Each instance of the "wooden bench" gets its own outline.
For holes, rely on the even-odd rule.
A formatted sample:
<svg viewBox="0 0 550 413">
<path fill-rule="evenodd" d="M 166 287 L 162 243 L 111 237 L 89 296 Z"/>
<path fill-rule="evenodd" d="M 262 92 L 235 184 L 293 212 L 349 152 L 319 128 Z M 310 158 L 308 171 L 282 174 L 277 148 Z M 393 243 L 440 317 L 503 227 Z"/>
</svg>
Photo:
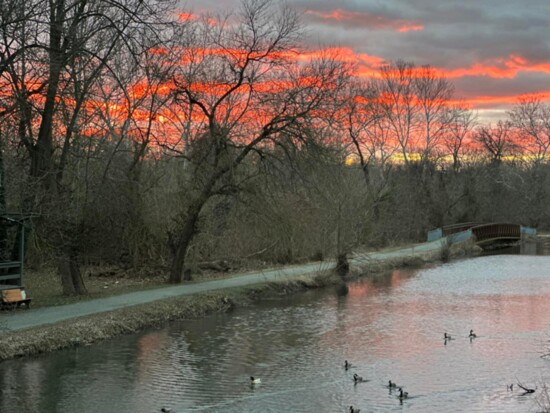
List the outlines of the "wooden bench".
<svg viewBox="0 0 550 413">
<path fill-rule="evenodd" d="M 31 299 L 27 298 L 25 289 L 21 287 L 22 288 L 17 288 L 5 289 L 1 291 L 1 307 L 11 309 L 21 306 L 23 303 L 27 309 L 30 308 Z"/>
</svg>

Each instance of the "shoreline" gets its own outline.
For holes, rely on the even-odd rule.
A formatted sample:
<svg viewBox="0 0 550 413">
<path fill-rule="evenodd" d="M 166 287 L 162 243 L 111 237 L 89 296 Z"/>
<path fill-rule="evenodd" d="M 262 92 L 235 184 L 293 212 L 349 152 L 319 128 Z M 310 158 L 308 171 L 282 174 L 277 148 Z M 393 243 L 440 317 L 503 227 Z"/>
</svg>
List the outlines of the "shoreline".
<svg viewBox="0 0 550 413">
<path fill-rule="evenodd" d="M 171 321 L 203 317 L 215 313 L 227 312 L 233 308 L 253 305 L 257 300 L 293 294 L 311 289 L 343 286 L 348 282 L 363 278 L 374 278 L 388 271 L 403 268 L 421 268 L 429 263 L 442 262 L 451 257 L 467 257 L 475 254 L 474 246 L 451 247 L 448 257 L 444 248 L 397 257 L 369 260 L 360 264 L 352 264 L 348 275 L 344 277 L 337 276 L 335 269 L 304 275 L 298 275 L 290 279 L 275 281 L 268 281 L 246 286 L 225 288 L 214 291 L 164 299 L 84 316 L 16 331 L 4 332 L 0 335 L 0 361 L 21 357 L 31 356 L 67 348 L 90 345 L 120 336 L 139 332 L 147 328 L 159 327 Z"/>
</svg>

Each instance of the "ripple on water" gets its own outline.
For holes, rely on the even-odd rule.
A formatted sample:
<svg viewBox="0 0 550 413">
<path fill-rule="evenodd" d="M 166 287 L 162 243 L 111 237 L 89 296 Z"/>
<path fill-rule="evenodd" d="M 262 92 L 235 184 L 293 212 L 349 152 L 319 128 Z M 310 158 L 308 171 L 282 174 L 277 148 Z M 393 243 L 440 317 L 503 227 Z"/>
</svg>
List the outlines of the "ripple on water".
<svg viewBox="0 0 550 413">
<path fill-rule="evenodd" d="M 0 365 L 0 412 L 16 403 L 31 412 L 67 411 L 113 413 L 151 413 L 167 405 L 175 412 L 345 412 L 351 404 L 364 412 L 480 412 L 519 413 L 536 411 L 535 398 L 508 391 L 506 385 L 519 380 L 540 387 L 545 380 L 550 361 L 539 357 L 547 345 L 550 320 L 550 257 L 492 256 L 462 261 L 418 271 L 416 275 L 402 271 L 393 273 L 386 280 L 363 280 L 351 285 L 347 297 L 338 297 L 330 290 L 312 292 L 281 301 L 263 302 L 256 306 L 198 320 L 170 324 L 165 328 L 115 340 L 95 346 L 62 352 L 38 358 L 13 361 Z M 405 387 L 412 397 L 401 402 L 385 385 L 390 379 Z M 355 385 L 352 379 L 354 372 L 370 381 Z M 250 386 L 249 376 L 261 377 L 262 382 L 259 386 Z M 355 366 L 346 372 L 342 366 L 346 358 Z M 444 345 L 443 332 L 451 334 L 455 339 Z M 467 338 L 470 327 L 479 337 L 471 341 Z"/>
</svg>

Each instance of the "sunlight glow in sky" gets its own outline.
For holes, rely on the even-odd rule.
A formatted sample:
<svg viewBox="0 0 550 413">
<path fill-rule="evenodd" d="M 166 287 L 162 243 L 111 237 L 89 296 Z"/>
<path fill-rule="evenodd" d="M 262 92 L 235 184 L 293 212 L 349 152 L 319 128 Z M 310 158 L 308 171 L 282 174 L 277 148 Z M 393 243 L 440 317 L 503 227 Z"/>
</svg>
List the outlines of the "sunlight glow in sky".
<svg viewBox="0 0 550 413">
<path fill-rule="evenodd" d="M 457 98 L 469 103 L 478 113 L 481 121 L 488 122 L 503 118 L 520 95 L 537 94 L 543 99 L 550 101 L 550 0 L 341 0 L 337 2 L 330 0 L 288 0 L 289 4 L 299 10 L 308 29 L 309 37 L 306 41 L 310 49 L 325 47 L 339 48 L 347 60 L 356 62 L 359 66 L 358 75 L 370 76 L 382 62 L 403 59 L 419 65 L 429 65 L 442 71 L 455 85 Z M 239 0 L 187 0 L 184 7 L 193 13 L 210 12 L 215 13 L 226 12 L 239 6 Z"/>
</svg>

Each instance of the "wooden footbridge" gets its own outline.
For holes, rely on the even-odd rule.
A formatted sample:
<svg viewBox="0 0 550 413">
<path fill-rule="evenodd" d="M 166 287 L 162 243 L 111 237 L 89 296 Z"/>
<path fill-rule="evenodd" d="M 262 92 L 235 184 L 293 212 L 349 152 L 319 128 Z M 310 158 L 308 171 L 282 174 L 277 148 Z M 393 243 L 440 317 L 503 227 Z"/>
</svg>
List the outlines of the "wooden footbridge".
<svg viewBox="0 0 550 413">
<path fill-rule="evenodd" d="M 519 224 L 505 223 L 458 223 L 460 224 L 449 225 L 439 228 L 428 233 L 428 241 L 436 240 L 445 237 L 453 243 L 467 240 L 473 238 L 477 244 L 483 248 L 487 248 L 499 244 L 503 244 L 518 241 L 525 235 L 536 235 L 536 229 L 523 226 Z"/>
</svg>

